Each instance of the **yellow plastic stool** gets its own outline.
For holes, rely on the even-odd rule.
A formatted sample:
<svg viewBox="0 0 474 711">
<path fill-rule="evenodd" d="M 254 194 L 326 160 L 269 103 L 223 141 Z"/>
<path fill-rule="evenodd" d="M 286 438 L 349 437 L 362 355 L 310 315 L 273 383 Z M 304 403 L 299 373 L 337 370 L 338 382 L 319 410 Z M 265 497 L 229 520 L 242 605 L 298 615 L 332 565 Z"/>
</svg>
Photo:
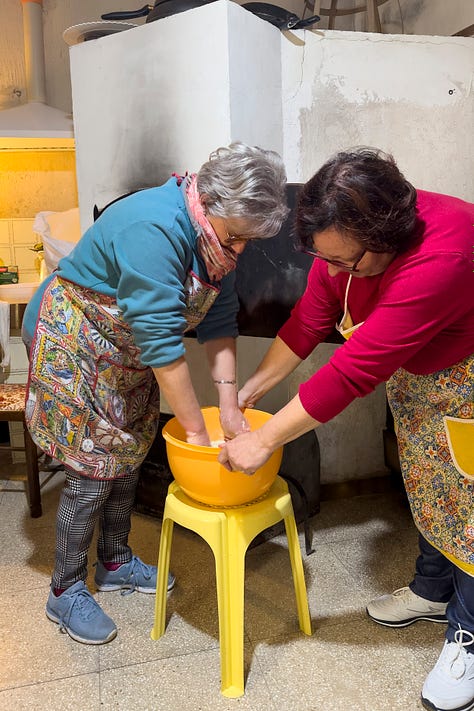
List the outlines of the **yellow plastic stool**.
<svg viewBox="0 0 474 711">
<path fill-rule="evenodd" d="M 302 561 L 292 503 L 286 482 L 278 476 L 266 497 L 256 502 L 233 508 L 216 508 L 199 504 L 187 496 L 175 482 L 170 485 L 164 509 L 158 563 L 160 573 L 157 582 L 155 617 L 151 638 L 156 641 L 164 634 L 167 596 L 167 584 L 174 522 L 199 534 L 210 545 L 215 558 L 219 624 L 221 669 L 221 691 L 224 696 L 234 698 L 244 694 L 243 642 L 244 636 L 244 591 L 245 557 L 248 546 L 258 533 L 282 520 L 285 525 L 296 597 L 297 608 L 300 628 L 307 636 L 312 634 Z"/>
</svg>

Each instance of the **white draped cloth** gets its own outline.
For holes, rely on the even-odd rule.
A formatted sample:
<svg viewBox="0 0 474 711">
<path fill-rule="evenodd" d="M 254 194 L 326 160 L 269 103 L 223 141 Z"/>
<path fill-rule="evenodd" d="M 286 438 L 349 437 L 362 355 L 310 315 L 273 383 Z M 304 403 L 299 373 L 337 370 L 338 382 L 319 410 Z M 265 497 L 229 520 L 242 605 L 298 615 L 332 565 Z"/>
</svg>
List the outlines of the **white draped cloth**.
<svg viewBox="0 0 474 711">
<path fill-rule="evenodd" d="M 10 365 L 10 304 L 0 300 L 0 367 L 4 369 Z"/>
</svg>

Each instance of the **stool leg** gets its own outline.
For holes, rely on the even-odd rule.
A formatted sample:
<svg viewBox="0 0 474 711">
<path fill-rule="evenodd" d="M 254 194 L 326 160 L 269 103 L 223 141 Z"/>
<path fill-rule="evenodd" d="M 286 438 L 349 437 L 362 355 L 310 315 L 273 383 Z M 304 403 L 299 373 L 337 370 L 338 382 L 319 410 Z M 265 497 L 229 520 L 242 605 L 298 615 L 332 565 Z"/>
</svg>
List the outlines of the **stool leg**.
<svg viewBox="0 0 474 711">
<path fill-rule="evenodd" d="M 237 535 L 237 527 L 229 511 L 226 529 L 222 538 L 224 542 L 218 549 L 213 548 L 216 566 L 216 579 L 218 604 L 221 670 L 221 693 L 227 698 L 235 698 L 244 695 L 244 673 L 243 656 L 244 634 L 244 587 L 246 546 L 242 546 L 242 542 Z"/>
<path fill-rule="evenodd" d="M 311 620 L 309 610 L 302 560 L 294 514 L 287 516 L 285 516 L 284 520 L 287 538 L 295 591 L 297 608 L 300 628 L 305 634 L 312 635 Z"/>
<path fill-rule="evenodd" d="M 165 628 L 167 593 L 168 576 L 170 560 L 172 537 L 174 521 L 169 518 L 165 518 L 166 512 L 165 510 L 161 531 L 158 561 L 158 572 L 155 605 L 155 616 L 154 625 L 150 635 L 152 640 L 157 640 L 164 634 Z"/>
<path fill-rule="evenodd" d="M 41 496 L 40 487 L 37 448 L 30 435 L 25 423 L 23 423 L 27 478 L 26 488 L 27 490 L 27 498 L 30 510 L 31 517 L 35 518 L 42 516 Z"/>
</svg>

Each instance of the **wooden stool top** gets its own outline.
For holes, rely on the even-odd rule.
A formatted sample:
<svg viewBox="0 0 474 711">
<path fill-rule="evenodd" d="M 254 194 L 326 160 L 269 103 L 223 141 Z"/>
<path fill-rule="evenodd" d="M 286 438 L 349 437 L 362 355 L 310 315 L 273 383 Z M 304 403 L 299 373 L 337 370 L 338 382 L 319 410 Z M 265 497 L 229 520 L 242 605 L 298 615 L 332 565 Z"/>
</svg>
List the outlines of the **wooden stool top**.
<svg viewBox="0 0 474 711">
<path fill-rule="evenodd" d="M 7 383 L 3 384 L 0 384 L 0 412 L 14 412 L 23 413 L 25 408 L 26 384 L 14 384 Z"/>
</svg>

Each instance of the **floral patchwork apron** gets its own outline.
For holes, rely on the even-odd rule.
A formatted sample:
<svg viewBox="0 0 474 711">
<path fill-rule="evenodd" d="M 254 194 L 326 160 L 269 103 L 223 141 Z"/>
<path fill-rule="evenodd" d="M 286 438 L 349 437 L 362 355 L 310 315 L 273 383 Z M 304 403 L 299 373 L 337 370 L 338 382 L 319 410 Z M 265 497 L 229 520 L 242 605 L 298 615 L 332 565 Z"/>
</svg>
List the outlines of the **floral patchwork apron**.
<svg viewBox="0 0 474 711">
<path fill-rule="evenodd" d="M 423 536 L 453 563 L 474 577 L 474 354 L 452 366 L 429 375 L 414 375 L 403 369 L 398 369 L 386 383 L 388 401 L 393 415 L 402 473 L 414 521 Z M 343 318 L 336 328 L 347 340 L 361 324 L 353 325 L 348 308 L 348 294 L 351 281 L 350 277 L 347 284 Z"/>
<path fill-rule="evenodd" d="M 32 437 L 40 449 L 84 476 L 101 479 L 110 479 L 130 473 L 141 465 L 157 432 L 160 406 L 159 389 L 152 368 L 141 365 L 139 348 L 135 345 L 132 330 L 125 321 L 114 299 L 55 277 L 46 288 L 41 304 L 37 329 L 31 346 L 29 382 L 25 418 Z M 194 274 L 190 272 L 185 285 L 187 331 L 199 324 L 217 297 L 219 289 L 203 282 Z"/>
<path fill-rule="evenodd" d="M 428 375 L 414 375 L 400 368 L 387 382 L 387 396 L 394 418 L 403 477 L 414 520 L 422 535 L 452 562 L 470 575 L 474 575 L 474 354 L 450 367 Z"/>
</svg>

